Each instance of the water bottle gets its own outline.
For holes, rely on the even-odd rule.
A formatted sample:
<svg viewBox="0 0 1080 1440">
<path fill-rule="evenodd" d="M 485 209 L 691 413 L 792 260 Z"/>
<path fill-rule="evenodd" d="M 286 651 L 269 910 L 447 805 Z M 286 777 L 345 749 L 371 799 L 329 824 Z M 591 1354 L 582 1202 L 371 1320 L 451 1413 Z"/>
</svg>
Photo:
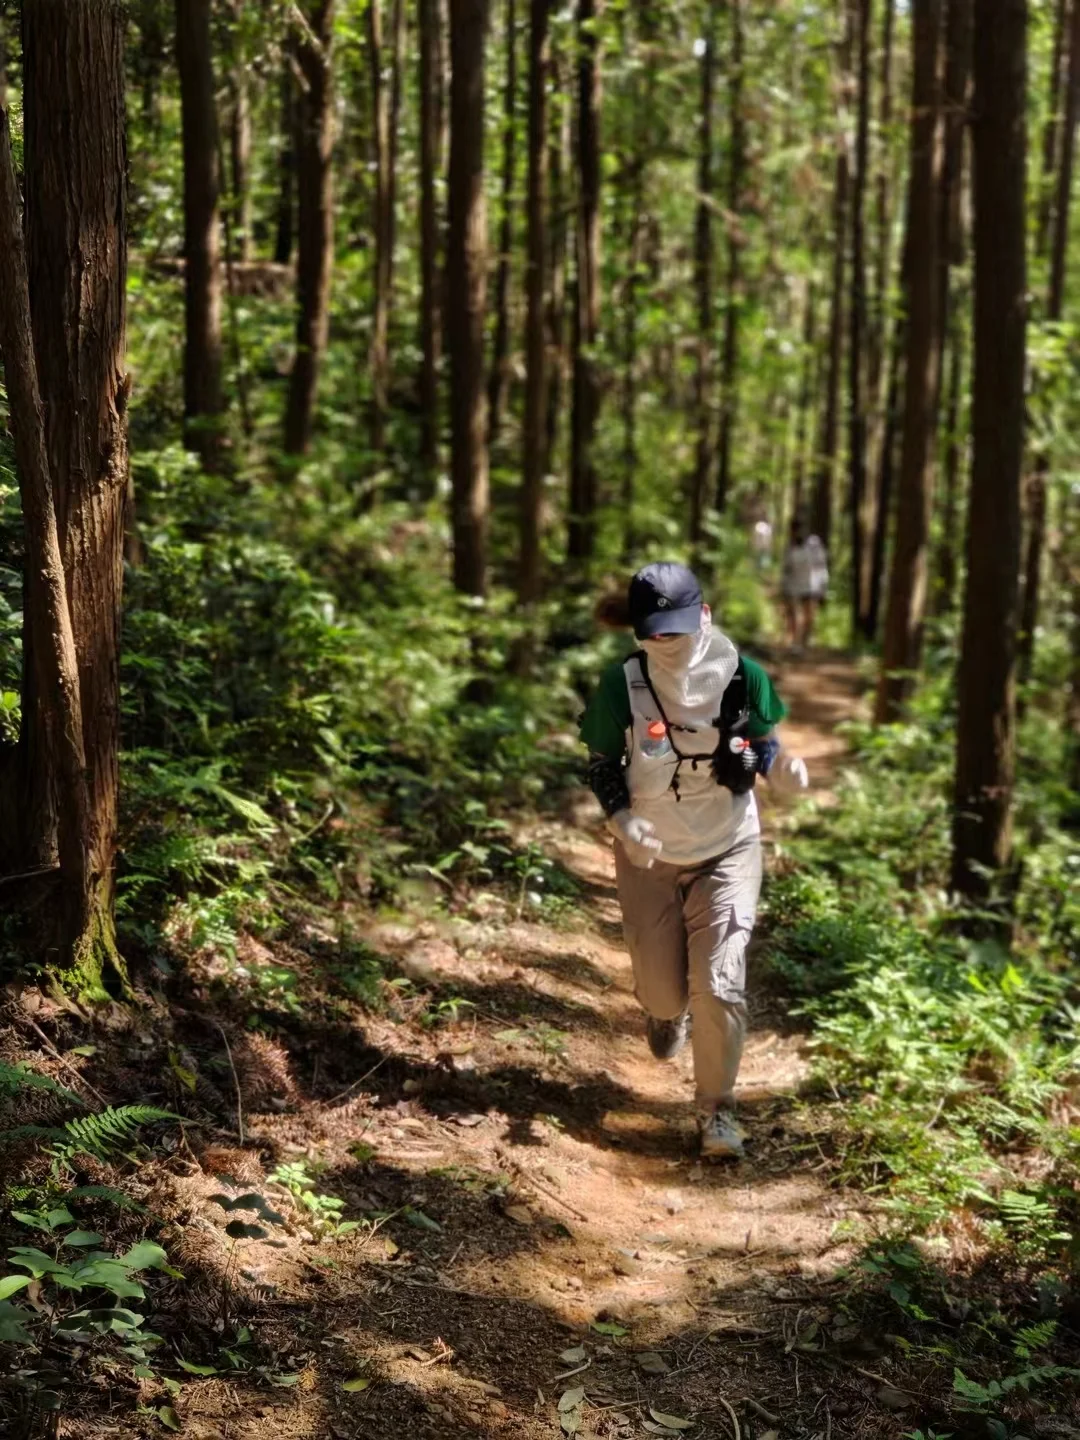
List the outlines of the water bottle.
<svg viewBox="0 0 1080 1440">
<path fill-rule="evenodd" d="M 641 746 L 643 755 L 649 759 L 658 759 L 667 757 L 673 753 L 673 748 L 669 737 L 666 723 L 660 719 L 649 723 L 646 730 L 646 734 Z"/>
</svg>

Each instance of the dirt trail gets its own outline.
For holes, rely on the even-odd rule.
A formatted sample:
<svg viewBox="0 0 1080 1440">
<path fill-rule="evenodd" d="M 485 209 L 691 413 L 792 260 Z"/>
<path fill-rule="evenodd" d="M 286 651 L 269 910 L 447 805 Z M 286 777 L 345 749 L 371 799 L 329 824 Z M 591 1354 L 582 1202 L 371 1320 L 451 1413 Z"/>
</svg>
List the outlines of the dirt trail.
<svg viewBox="0 0 1080 1440">
<path fill-rule="evenodd" d="M 285 1055 L 263 1043 L 264 1070 L 281 1070 L 273 1104 L 248 1117 L 249 1135 L 282 1159 L 319 1160 L 325 1188 L 346 1197 L 349 1207 L 390 1214 L 376 1235 L 331 1242 L 301 1232 L 282 1249 L 251 1245 L 241 1272 L 241 1298 L 266 1344 L 281 1346 L 280 1368 L 301 1375 L 294 1387 L 259 1391 L 212 1379 L 184 1393 L 186 1433 L 209 1440 L 254 1440 L 273 1435 L 326 1435 L 361 1440 L 469 1435 L 544 1440 L 566 1433 L 556 1408 L 560 1397 L 583 1385 L 585 1395 L 562 1413 L 583 1437 L 649 1434 L 650 1410 L 693 1421 L 689 1436 L 741 1436 L 897 1436 L 903 1430 L 859 1368 L 799 1347 L 843 1318 L 836 1309 L 837 1271 L 850 1254 L 836 1228 L 857 1201 L 827 1187 L 825 1155 L 792 1101 L 807 1068 L 801 1040 L 775 997 L 751 994 L 751 1030 L 738 1096 L 753 1136 L 751 1156 L 735 1166 L 703 1168 L 692 1152 L 689 1057 L 664 1066 L 649 1057 L 620 936 L 611 851 L 589 796 L 581 798 L 579 816 L 534 828 L 530 836 L 581 879 L 588 891 L 586 927 L 560 930 L 482 911 L 418 935 L 402 926 L 384 925 L 371 941 L 398 956 L 403 974 L 436 990 L 466 1018 L 434 1030 L 366 1016 L 362 1041 L 339 1027 Z M 786 667 L 780 681 L 792 710 L 787 743 L 808 758 L 815 788 L 825 793 L 843 748 L 832 727 L 857 711 L 858 680 L 848 662 L 832 659 Z M 210 1264 L 197 1225 L 188 1225 L 187 1261 Z M 208 1175 L 192 1170 L 187 1199 L 217 1187 Z M 361 1392 L 342 1391 L 350 1375 L 371 1381 Z M 341 1096 L 342 1075 L 358 1078 L 354 1092 Z"/>
</svg>

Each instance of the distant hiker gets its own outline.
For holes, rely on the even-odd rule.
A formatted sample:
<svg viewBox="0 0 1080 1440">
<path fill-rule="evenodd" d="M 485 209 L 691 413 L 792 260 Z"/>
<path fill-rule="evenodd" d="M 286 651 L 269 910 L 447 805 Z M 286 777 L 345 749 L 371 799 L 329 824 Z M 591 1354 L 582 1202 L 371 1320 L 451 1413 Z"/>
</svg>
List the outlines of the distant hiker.
<svg viewBox="0 0 1080 1440">
<path fill-rule="evenodd" d="M 785 612 L 788 645 L 799 652 L 811 644 L 817 612 L 826 597 L 829 576 L 826 549 L 821 539 L 816 534 L 808 534 L 804 521 L 797 516 L 792 522 L 789 546 L 784 557 L 781 588 Z"/>
<path fill-rule="evenodd" d="M 772 525 L 767 518 L 763 517 L 755 522 L 751 534 L 751 543 L 756 565 L 759 571 L 767 570 L 772 559 L 773 533 Z"/>
<path fill-rule="evenodd" d="M 664 562 L 645 567 L 629 583 L 629 617 L 641 649 L 605 671 L 581 722 L 581 738 L 589 748 L 589 779 L 614 835 L 618 891 L 638 999 L 647 1013 L 648 1044 L 656 1058 L 672 1059 L 691 1033 L 702 1156 L 713 1159 L 741 1155 L 744 1137 L 734 1117 L 734 1091 L 746 1029 L 745 976 L 747 947 L 755 920 L 762 868 L 759 819 L 753 789 L 758 774 L 784 788 L 805 788 L 808 782 L 804 761 L 784 754 L 771 732 L 786 712 L 763 668 L 741 654 L 714 624 L 695 575 L 682 565 Z"/>
</svg>

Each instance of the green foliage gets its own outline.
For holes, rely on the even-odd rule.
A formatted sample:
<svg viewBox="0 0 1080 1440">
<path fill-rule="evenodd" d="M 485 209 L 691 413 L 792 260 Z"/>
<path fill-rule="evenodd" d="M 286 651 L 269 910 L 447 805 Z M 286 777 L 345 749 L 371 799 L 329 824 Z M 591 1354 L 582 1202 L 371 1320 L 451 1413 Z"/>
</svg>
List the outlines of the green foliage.
<svg viewBox="0 0 1080 1440">
<path fill-rule="evenodd" d="M 271 1181 L 284 1189 L 304 1216 L 316 1239 L 329 1235 L 340 1237 L 359 1228 L 361 1222 L 342 1219 L 345 1201 L 317 1191 L 315 1178 L 311 1176 L 302 1162 L 285 1162 L 277 1166 L 270 1176 Z"/>
<path fill-rule="evenodd" d="M 68 1102 L 81 1105 L 85 1103 L 80 1097 L 51 1078 L 37 1073 L 24 1064 L 11 1065 L 0 1060 L 0 1097 L 15 1097 L 22 1089 L 39 1089 L 58 1096 Z"/>
<path fill-rule="evenodd" d="M 169 1112 L 150 1106 L 134 1105 L 121 1107 L 109 1107 L 93 1115 L 73 1118 L 60 1127 L 25 1125 L 0 1133 L 0 1143 L 9 1143 L 20 1139 L 31 1138 L 51 1141 L 49 1151 L 57 1167 L 68 1168 L 80 1153 L 108 1162 L 120 1150 L 131 1143 L 137 1130 L 145 1125 L 179 1118 Z"/>
</svg>

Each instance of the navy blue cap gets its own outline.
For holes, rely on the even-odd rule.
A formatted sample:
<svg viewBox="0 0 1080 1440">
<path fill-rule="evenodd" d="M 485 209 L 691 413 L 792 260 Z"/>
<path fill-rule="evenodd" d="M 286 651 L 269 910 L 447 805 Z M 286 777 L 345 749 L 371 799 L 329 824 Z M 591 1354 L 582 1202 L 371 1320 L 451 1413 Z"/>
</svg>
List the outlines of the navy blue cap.
<svg viewBox="0 0 1080 1440">
<path fill-rule="evenodd" d="M 658 562 L 642 568 L 631 580 L 629 590 L 629 611 L 635 634 L 641 640 L 661 634 L 693 634 L 699 629 L 703 610 L 703 595 L 697 578 L 686 566 L 673 562 Z"/>
</svg>

